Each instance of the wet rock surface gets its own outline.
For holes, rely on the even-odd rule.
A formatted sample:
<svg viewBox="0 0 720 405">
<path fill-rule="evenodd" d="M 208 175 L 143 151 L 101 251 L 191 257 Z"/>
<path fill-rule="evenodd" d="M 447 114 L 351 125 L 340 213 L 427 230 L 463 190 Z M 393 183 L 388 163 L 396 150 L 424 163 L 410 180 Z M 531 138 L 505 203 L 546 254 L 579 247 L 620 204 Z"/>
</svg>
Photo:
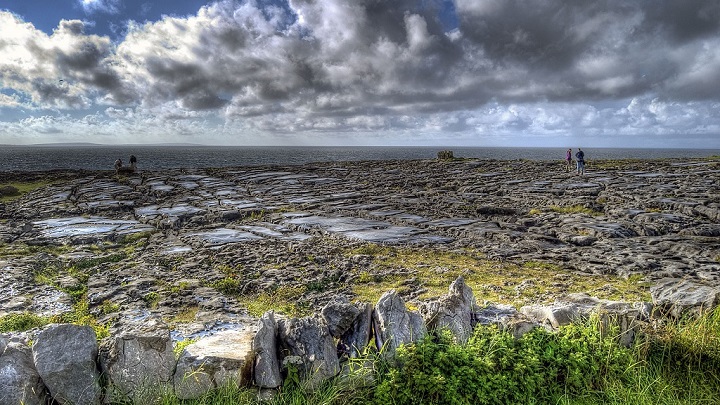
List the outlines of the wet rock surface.
<svg viewBox="0 0 720 405">
<path fill-rule="evenodd" d="M 214 330 L 240 329 L 257 322 L 247 311 L 258 296 L 283 288 L 301 308 L 318 311 L 338 296 L 354 300 L 357 294 L 353 287 L 365 279 L 400 278 L 398 293 L 408 301 L 429 287 L 405 270 L 392 265 L 379 269 L 372 256 L 356 250 L 369 244 L 449 253 L 467 249 L 497 262 L 543 261 L 562 265 L 557 290 L 538 298 L 551 303 L 553 294 L 564 294 L 562 274 L 635 278 L 652 285 L 663 279 L 683 279 L 715 290 L 720 284 L 720 161 L 710 160 L 608 161 L 589 162 L 585 177 L 564 172 L 563 162 L 444 160 L 321 163 L 287 167 L 256 167 L 172 170 L 120 176 L 107 172 L 4 173 L 0 176 L 14 181 L 48 179 L 53 183 L 0 206 L 0 316 L 29 310 L 47 317 L 70 312 L 79 300 L 87 300 L 89 313 L 105 324 L 152 315 L 168 320 L 175 340 L 197 337 Z M 522 280 L 515 289 L 532 288 L 534 280 Z M 482 290 L 474 289 L 479 303 L 484 300 Z M 486 290 L 502 287 L 488 283 Z"/>
</svg>

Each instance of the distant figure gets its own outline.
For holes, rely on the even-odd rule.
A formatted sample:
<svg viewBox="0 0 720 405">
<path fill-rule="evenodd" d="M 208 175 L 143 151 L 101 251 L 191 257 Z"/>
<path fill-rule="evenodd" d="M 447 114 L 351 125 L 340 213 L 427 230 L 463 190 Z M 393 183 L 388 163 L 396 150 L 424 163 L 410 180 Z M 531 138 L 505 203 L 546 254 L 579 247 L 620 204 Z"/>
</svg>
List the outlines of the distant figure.
<svg viewBox="0 0 720 405">
<path fill-rule="evenodd" d="M 565 157 L 566 163 L 566 172 L 568 172 L 571 170 L 572 160 L 572 150 L 573 149 L 569 148 L 566 153 L 566 159 Z"/>
<path fill-rule="evenodd" d="M 134 155 L 131 155 L 130 160 L 130 166 L 123 166 L 121 159 L 117 159 L 115 162 L 115 166 L 116 174 L 125 173 L 133 173 L 137 170 L 136 169 L 137 160 Z"/>
<path fill-rule="evenodd" d="M 577 164 L 577 174 L 580 175 L 584 175 L 585 170 L 584 163 L 584 152 L 579 148 L 578 147 L 578 151 L 575 155 Z"/>
</svg>

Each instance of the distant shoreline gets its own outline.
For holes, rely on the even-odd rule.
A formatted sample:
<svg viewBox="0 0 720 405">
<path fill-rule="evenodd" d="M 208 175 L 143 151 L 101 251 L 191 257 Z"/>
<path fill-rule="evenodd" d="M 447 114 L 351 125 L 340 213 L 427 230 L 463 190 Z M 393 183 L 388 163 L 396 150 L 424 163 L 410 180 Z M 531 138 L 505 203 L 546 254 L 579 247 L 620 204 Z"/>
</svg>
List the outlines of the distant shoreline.
<svg viewBox="0 0 720 405">
<path fill-rule="evenodd" d="M 38 170 L 0 170 L 0 185 L 15 182 L 21 182 L 45 180 L 51 181 L 76 178 L 82 176 L 109 177 L 128 177 L 148 175 L 161 175 L 180 171 L 189 173 L 213 170 L 291 170 L 300 169 L 310 167 L 325 167 L 329 166 L 350 167 L 354 165 L 362 165 L 373 164 L 379 167 L 396 165 L 400 161 L 405 161 L 409 163 L 421 161 L 442 162 L 436 158 L 410 159 L 400 160 L 396 159 L 378 160 L 332 161 L 324 161 L 290 164 L 233 165 L 200 167 L 151 169 L 140 167 L 136 173 L 117 175 L 114 169 L 84 169 L 62 168 Z M 586 159 L 586 166 L 591 176 L 593 170 L 593 166 L 604 163 L 617 162 L 622 166 L 640 162 L 644 166 L 650 165 L 690 163 L 701 163 L 706 162 L 720 164 L 720 157 L 707 156 L 707 157 L 681 158 L 677 157 L 657 158 L 596 159 Z M 452 161 L 499 163 L 505 162 L 509 163 L 518 162 L 518 159 L 499 159 L 465 158 L 459 157 Z M 561 159 L 557 159 L 558 167 L 565 164 Z M 538 162 L 547 165 L 548 160 Z"/>
</svg>

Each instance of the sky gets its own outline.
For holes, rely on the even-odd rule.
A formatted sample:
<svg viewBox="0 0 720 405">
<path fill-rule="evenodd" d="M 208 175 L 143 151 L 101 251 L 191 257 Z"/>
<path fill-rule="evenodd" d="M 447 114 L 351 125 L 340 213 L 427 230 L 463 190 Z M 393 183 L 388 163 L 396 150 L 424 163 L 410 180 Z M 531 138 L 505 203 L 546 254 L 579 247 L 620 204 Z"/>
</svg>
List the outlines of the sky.
<svg viewBox="0 0 720 405">
<path fill-rule="evenodd" d="M 192 143 L 214 145 L 334 145 L 578 147 L 720 148 L 720 0 L 220 0 L 0 0 L 0 144 L 87 142 L 106 144 Z"/>
</svg>

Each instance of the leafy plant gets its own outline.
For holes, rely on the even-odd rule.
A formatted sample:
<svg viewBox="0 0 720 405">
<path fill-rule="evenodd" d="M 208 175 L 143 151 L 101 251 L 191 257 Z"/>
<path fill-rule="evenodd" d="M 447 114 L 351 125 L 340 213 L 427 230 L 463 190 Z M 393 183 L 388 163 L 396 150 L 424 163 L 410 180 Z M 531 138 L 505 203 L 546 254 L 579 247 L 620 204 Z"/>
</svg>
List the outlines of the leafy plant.
<svg viewBox="0 0 720 405">
<path fill-rule="evenodd" d="M 5 332 L 20 332 L 43 326 L 50 323 L 49 319 L 29 312 L 24 312 L 22 313 L 11 314 L 1 317 L 0 318 L 0 333 Z"/>
<path fill-rule="evenodd" d="M 150 308 L 155 308 L 159 302 L 161 297 L 159 293 L 154 291 L 152 291 L 147 293 L 143 296 L 143 300 L 147 303 Z"/>
<path fill-rule="evenodd" d="M 175 358 L 178 359 L 182 353 L 185 348 L 191 344 L 195 343 L 198 339 L 185 339 L 180 341 L 176 342 L 175 347 L 174 345 L 173 351 L 175 355 Z"/>
<path fill-rule="evenodd" d="M 596 325 L 569 325 L 555 334 L 538 327 L 517 340 L 508 333 L 499 331 L 493 327 L 479 327 L 466 345 L 456 345 L 448 333 L 441 333 L 436 339 L 427 339 L 414 345 L 401 347 L 397 352 L 398 368 L 392 369 L 376 387 L 374 401 L 378 404 L 476 404 L 543 403 L 560 394 L 577 395 L 600 388 L 607 377 L 619 377 L 630 363 L 628 350 L 617 345 L 613 338 L 604 336 Z"/>
<path fill-rule="evenodd" d="M 224 278 L 213 283 L 211 286 L 220 292 L 226 295 L 235 295 L 240 293 L 240 286 L 241 288 L 240 280 L 234 277 L 229 276 Z"/>
</svg>

